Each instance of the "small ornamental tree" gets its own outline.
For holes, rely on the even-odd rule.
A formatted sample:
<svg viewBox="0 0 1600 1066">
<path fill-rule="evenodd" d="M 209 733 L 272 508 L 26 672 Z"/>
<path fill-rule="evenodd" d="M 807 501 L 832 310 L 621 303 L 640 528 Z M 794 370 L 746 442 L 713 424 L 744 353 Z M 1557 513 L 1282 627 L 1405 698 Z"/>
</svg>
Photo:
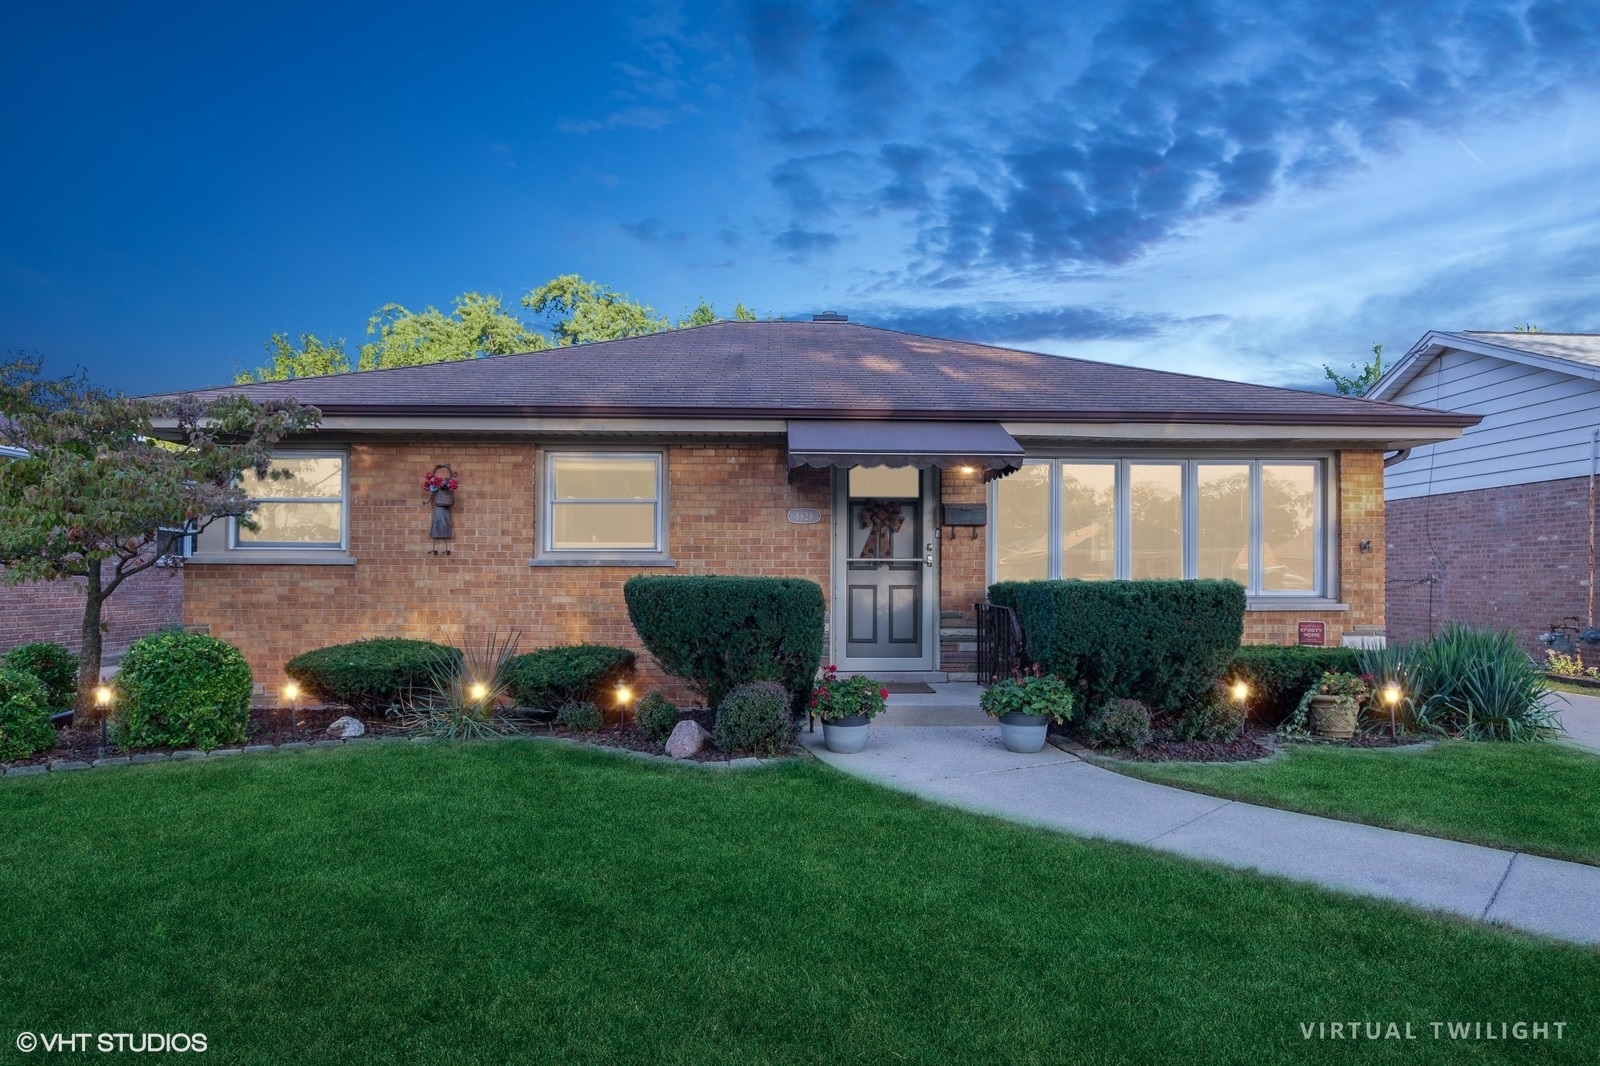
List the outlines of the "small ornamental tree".
<svg viewBox="0 0 1600 1066">
<path fill-rule="evenodd" d="M 27 451 L 26 456 L 0 464 L 0 581 L 11 586 L 27 580 L 77 579 L 85 594 L 77 700 L 81 719 L 94 716 L 92 691 L 100 676 L 102 615 L 105 602 L 130 576 L 150 568 L 171 551 L 184 530 L 196 533 L 220 518 L 237 517 L 249 529 L 254 504 L 238 480 L 245 469 L 275 480 L 289 473 L 271 469 L 272 449 L 287 436 L 316 426 L 320 412 L 290 400 L 257 404 L 238 394 L 203 401 L 193 396 L 143 399 L 109 393 L 90 385 L 82 374 L 55 380 L 42 378 L 38 359 L 17 357 L 0 364 L 0 441 Z"/>
</svg>

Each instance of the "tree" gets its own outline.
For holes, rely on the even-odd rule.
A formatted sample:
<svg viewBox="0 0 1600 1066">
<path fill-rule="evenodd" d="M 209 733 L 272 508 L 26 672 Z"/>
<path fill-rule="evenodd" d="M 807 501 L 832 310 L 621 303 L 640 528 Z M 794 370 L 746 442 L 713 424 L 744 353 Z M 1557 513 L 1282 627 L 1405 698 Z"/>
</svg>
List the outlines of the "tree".
<svg viewBox="0 0 1600 1066">
<path fill-rule="evenodd" d="M 26 580 L 80 579 L 85 595 L 77 705 L 86 719 L 93 714 L 92 690 L 100 678 L 103 605 L 129 577 L 157 564 L 185 531 L 198 532 L 221 518 L 235 516 L 249 529 L 254 504 L 238 480 L 244 469 L 275 480 L 287 472 L 271 470 L 272 448 L 288 435 L 315 427 L 320 412 L 290 400 L 257 404 L 238 394 L 204 402 L 190 395 L 172 399 L 130 399 L 92 387 L 82 374 L 55 380 L 41 378 L 39 360 L 20 356 L 0 364 L 0 439 L 29 453 L 4 465 L 0 475 L 0 581 L 11 586 Z M 154 425 L 160 421 L 176 443 L 154 440 Z"/>
<path fill-rule="evenodd" d="M 469 292 L 455 298 L 452 312 L 447 315 L 431 306 L 419 313 L 393 303 L 384 305 L 369 319 L 367 334 L 378 338 L 361 346 L 358 368 L 363 370 L 410 366 L 538 350 L 550 347 L 544 335 L 529 329 L 517 316 L 504 309 L 498 296 Z"/>
<path fill-rule="evenodd" d="M 271 362 L 252 371 L 241 371 L 235 374 L 234 384 L 285 380 L 348 373 L 352 368 L 344 349 L 345 341 L 341 339 L 329 345 L 310 333 L 300 334 L 298 349 L 293 345 L 286 334 L 275 332 L 264 346 L 272 357 Z"/>
<path fill-rule="evenodd" d="M 757 321 L 757 315 L 740 301 L 736 301 L 736 305 L 734 313 L 734 320 L 739 321 Z"/>
<path fill-rule="evenodd" d="M 1359 397 L 1365 395 L 1377 382 L 1382 376 L 1382 343 L 1377 343 L 1372 346 L 1372 360 L 1359 367 L 1352 363 L 1350 369 L 1354 372 L 1352 376 L 1340 375 L 1324 364 L 1325 376 L 1333 382 L 1336 392 L 1342 395 Z"/>
<path fill-rule="evenodd" d="M 650 334 L 673 328 L 671 322 L 652 307 L 635 301 L 602 283 L 589 281 L 575 273 L 557 277 L 525 294 L 521 301 L 523 306 L 550 319 L 550 331 L 557 347 Z"/>
<path fill-rule="evenodd" d="M 1513 327 L 1516 332 L 1523 333 L 1543 333 L 1542 328 L 1530 322 L 1522 325 L 1516 325 Z"/>
<path fill-rule="evenodd" d="M 711 324 L 723 320 L 716 315 L 712 305 L 702 296 L 698 305 L 684 317 L 679 320 L 674 328 L 678 329 Z M 756 313 L 746 308 L 740 300 L 736 305 L 733 316 L 734 321 L 757 321 Z"/>
</svg>

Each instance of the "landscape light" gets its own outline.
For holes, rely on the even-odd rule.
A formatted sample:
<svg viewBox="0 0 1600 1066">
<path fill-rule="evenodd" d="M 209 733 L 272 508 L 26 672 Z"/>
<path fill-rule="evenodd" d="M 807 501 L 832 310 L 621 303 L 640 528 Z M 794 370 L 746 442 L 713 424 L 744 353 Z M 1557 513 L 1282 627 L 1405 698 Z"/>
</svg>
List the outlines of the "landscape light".
<svg viewBox="0 0 1600 1066">
<path fill-rule="evenodd" d="M 1245 702 L 1250 693 L 1249 685 L 1243 680 L 1237 680 L 1231 686 L 1230 691 L 1233 699 L 1237 702 L 1241 703 Z"/>
<path fill-rule="evenodd" d="M 470 688 L 470 696 L 475 701 L 482 701 L 488 696 L 488 688 L 483 682 L 474 682 Z"/>
</svg>

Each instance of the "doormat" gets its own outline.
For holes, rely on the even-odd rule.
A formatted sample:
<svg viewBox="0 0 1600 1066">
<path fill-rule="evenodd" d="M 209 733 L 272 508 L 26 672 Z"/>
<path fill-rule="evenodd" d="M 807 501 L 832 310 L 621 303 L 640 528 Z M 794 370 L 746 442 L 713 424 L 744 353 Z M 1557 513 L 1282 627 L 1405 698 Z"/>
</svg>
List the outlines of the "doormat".
<svg viewBox="0 0 1600 1066">
<path fill-rule="evenodd" d="M 882 686 L 891 694 L 932 694 L 936 691 L 929 684 L 922 682 L 889 681 L 882 682 Z"/>
</svg>

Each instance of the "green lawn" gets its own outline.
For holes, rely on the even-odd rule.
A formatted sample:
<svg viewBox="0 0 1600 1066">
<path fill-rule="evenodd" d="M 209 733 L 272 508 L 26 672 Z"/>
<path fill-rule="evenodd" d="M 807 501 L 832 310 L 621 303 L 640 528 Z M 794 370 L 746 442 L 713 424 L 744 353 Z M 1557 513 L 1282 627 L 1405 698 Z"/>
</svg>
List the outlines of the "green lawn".
<svg viewBox="0 0 1600 1066">
<path fill-rule="evenodd" d="M 208 1062 L 280 1062 L 1292 1062 L 1366 1059 L 1594 1061 L 1600 1053 L 1600 953 L 1112 845 L 1083 841 L 947 810 L 808 764 L 716 774 L 532 742 L 447 747 L 400 744 L 165 764 L 0 781 L 4 863 L 0 863 L 0 1060 L 11 1052 L 15 1032 L 205 1032 Z M 1427 1022 L 1551 1020 L 1568 1022 L 1563 1042 L 1433 1041 Z M 1354 1019 L 1413 1023 L 1418 1040 L 1364 1045 L 1302 1039 L 1299 1024 Z"/>
<path fill-rule="evenodd" d="M 1600 817 L 1595 806 L 1600 793 L 1600 756 L 1555 743 L 1477 743 L 1451 740 L 1425 750 L 1358 749 L 1315 745 L 1294 745 L 1280 758 L 1258 763 L 1204 764 L 1114 762 L 1113 768 L 1130 775 L 1224 797 L 1554 857 L 1600 864 Z"/>
</svg>

